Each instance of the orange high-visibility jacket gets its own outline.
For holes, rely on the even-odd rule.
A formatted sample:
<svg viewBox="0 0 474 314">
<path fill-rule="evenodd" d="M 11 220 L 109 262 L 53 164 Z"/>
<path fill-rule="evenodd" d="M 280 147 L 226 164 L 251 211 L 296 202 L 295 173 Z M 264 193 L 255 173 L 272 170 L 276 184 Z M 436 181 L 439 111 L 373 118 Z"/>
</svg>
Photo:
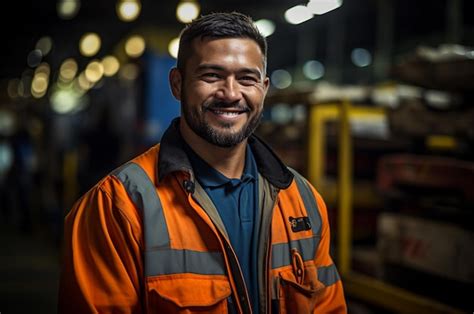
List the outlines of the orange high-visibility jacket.
<svg viewBox="0 0 474 314">
<path fill-rule="evenodd" d="M 65 219 L 64 252 L 59 291 L 59 313 L 227 313 L 231 301 L 238 313 L 252 313 L 248 294 L 238 261 L 217 210 L 206 193 L 195 178 L 187 157 L 182 148 L 182 140 L 176 120 L 165 133 L 161 143 L 111 173 L 102 180 L 76 203 Z M 252 136 L 249 140 L 259 171 L 259 200 L 260 218 L 257 224 L 259 228 L 258 263 L 257 268 L 259 287 L 260 313 L 347 313 L 341 281 L 329 253 L 330 234 L 326 207 L 321 197 L 309 183 L 293 170 L 289 170 L 259 138 Z"/>
</svg>

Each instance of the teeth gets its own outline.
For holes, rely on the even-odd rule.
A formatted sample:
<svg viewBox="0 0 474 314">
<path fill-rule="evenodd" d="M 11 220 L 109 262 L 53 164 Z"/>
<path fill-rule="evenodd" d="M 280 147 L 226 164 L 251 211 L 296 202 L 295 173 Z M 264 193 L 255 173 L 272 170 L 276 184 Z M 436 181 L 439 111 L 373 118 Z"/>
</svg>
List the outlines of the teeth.
<svg viewBox="0 0 474 314">
<path fill-rule="evenodd" d="M 228 116 L 236 116 L 240 114 L 239 112 L 229 112 L 219 111 L 215 111 L 216 114 Z"/>
</svg>

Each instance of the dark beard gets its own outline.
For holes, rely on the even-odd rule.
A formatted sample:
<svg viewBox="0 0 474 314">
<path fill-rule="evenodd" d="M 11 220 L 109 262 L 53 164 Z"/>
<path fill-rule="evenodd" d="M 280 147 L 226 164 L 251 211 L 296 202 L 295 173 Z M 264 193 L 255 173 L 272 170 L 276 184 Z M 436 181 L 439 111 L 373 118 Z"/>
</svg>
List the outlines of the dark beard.
<svg viewBox="0 0 474 314">
<path fill-rule="evenodd" d="M 256 116 L 250 119 L 239 132 L 230 134 L 224 134 L 211 126 L 204 119 L 204 115 L 198 115 L 195 110 L 191 110 L 190 106 L 182 103 L 181 106 L 184 117 L 189 127 L 199 136 L 211 144 L 221 147 L 227 148 L 232 147 L 240 143 L 249 137 L 255 130 L 259 124 L 263 115 L 263 110 Z M 232 124 L 220 124 L 224 128 L 231 128 Z"/>
</svg>

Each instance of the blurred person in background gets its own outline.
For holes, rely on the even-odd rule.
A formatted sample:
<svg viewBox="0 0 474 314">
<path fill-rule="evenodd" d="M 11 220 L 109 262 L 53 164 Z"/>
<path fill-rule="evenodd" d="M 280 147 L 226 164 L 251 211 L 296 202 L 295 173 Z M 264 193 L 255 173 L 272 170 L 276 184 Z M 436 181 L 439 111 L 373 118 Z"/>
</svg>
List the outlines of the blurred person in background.
<svg viewBox="0 0 474 314">
<path fill-rule="evenodd" d="M 0 185 L 2 189 L 0 200 L 2 207 L 1 211 L 5 222 L 16 227 L 22 233 L 31 233 L 33 228 L 32 203 L 34 181 L 37 171 L 37 156 L 34 145 L 34 140 L 28 128 L 29 121 L 24 117 L 18 116 L 14 116 L 14 125 L 1 144 L 0 161 L 2 170 L 0 172 Z"/>
<path fill-rule="evenodd" d="M 330 240 L 328 216 L 323 200 L 307 180 L 285 165 L 262 140 L 253 134 L 261 118 L 269 81 L 266 75 L 266 42 L 249 17 L 236 12 L 210 14 L 194 20 L 181 33 L 177 67 L 172 69 L 169 76 L 172 93 L 181 103 L 181 116 L 173 121 L 158 144 L 105 177 L 78 201 L 65 219 L 65 241 L 59 297 L 59 312 L 64 313 L 275 313 L 346 313 L 346 307 L 341 280 L 329 254 Z"/>
</svg>

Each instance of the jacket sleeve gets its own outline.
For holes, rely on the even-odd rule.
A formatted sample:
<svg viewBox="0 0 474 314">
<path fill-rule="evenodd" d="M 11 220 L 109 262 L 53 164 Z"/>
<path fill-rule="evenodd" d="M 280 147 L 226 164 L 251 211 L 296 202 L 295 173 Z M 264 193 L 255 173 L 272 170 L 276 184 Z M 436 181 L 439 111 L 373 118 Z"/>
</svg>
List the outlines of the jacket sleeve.
<svg viewBox="0 0 474 314">
<path fill-rule="evenodd" d="M 322 222 L 322 226 L 320 243 L 316 254 L 315 263 L 318 268 L 318 274 L 319 278 L 326 286 L 322 293 L 322 295 L 318 298 L 315 313 L 347 313 L 347 309 L 343 290 L 343 286 L 335 265 L 330 255 L 330 231 L 327 210 L 325 203 L 317 191 L 312 187 L 311 187 L 316 199 Z"/>
<path fill-rule="evenodd" d="M 64 240 L 58 306 L 59 313 L 140 313 L 142 308 L 141 299 L 142 266 L 141 253 L 141 233 L 125 214 L 123 210 L 117 206 L 117 196 L 112 200 L 110 193 L 105 191 L 102 186 L 98 185 L 81 198 L 66 217 L 64 227 Z"/>
</svg>

